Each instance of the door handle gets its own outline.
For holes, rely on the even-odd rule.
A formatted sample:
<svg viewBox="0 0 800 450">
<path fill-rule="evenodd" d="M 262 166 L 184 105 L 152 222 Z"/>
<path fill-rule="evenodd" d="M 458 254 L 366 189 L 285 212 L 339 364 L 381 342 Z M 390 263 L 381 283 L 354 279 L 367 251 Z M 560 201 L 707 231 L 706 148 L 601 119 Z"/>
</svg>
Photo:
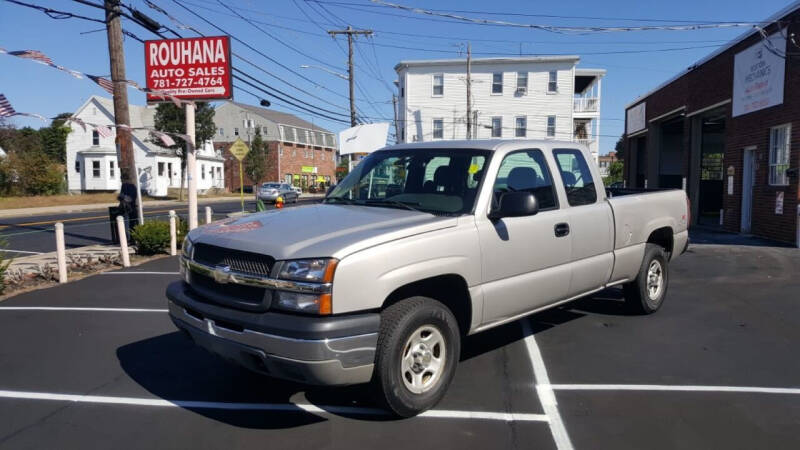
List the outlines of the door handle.
<svg viewBox="0 0 800 450">
<path fill-rule="evenodd" d="M 556 237 L 563 237 L 569 235 L 570 231 L 570 229 L 568 223 L 559 223 L 554 226 L 554 232 Z"/>
</svg>

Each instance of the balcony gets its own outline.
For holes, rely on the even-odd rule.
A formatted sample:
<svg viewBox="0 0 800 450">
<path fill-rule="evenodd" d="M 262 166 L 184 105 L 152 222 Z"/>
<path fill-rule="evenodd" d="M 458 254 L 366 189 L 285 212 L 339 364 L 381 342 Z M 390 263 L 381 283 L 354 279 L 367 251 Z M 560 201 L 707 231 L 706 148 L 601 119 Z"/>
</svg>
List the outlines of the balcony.
<svg viewBox="0 0 800 450">
<path fill-rule="evenodd" d="M 573 140 L 574 142 L 588 146 L 591 146 L 594 141 L 594 139 L 588 138 L 590 139 L 582 138 L 573 138 Z"/>
<path fill-rule="evenodd" d="M 592 97 L 581 97 L 579 98 L 574 98 L 574 112 L 598 112 L 598 98 Z"/>
</svg>

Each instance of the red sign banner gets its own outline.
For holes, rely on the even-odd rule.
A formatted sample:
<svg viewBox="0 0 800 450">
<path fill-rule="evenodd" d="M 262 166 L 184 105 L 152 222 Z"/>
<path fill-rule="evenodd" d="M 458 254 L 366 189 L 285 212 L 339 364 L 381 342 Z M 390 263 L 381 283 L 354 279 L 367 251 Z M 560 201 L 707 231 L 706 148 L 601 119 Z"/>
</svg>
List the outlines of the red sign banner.
<svg viewBox="0 0 800 450">
<path fill-rule="evenodd" d="M 217 36 L 181 39 L 149 40 L 144 43 L 145 55 L 146 85 L 148 89 L 186 100 L 210 100 L 229 99 L 233 97 L 231 72 L 230 41 L 229 36 Z M 168 98 L 155 94 L 147 94 L 147 103 L 169 101 Z"/>
</svg>

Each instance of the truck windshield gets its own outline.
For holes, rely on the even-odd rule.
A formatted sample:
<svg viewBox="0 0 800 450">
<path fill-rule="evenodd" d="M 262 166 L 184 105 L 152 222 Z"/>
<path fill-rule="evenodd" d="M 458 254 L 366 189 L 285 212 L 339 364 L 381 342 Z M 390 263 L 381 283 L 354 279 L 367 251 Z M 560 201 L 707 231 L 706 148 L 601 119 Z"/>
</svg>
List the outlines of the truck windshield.
<svg viewBox="0 0 800 450">
<path fill-rule="evenodd" d="M 490 156 L 491 151 L 470 149 L 422 149 L 416 148 L 380 151 L 371 154 L 361 161 L 348 176 L 337 185 L 325 199 L 325 203 L 349 203 L 367 206 L 404 208 L 445 215 L 471 214 L 484 173 L 484 168 Z"/>
</svg>

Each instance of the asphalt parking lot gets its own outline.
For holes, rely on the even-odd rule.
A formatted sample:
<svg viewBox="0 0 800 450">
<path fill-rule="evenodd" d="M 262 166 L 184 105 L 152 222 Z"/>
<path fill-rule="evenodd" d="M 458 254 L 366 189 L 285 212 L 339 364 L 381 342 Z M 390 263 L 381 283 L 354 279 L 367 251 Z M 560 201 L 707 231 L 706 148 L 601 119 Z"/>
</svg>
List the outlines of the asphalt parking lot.
<svg viewBox="0 0 800 450">
<path fill-rule="evenodd" d="M 620 305 L 621 294 L 616 288 L 467 339 L 456 378 L 444 400 L 434 410 L 414 419 L 394 420 L 375 407 L 364 387 L 311 388 L 251 374 L 196 348 L 173 327 L 165 311 L 164 288 L 175 276 L 176 261 L 167 258 L 114 273 L 95 276 L 61 286 L 15 296 L 0 305 L 0 448 L 211 448 L 257 446 L 275 448 L 556 448 L 563 449 L 628 448 L 800 448 L 800 361 L 796 347 L 800 340 L 800 250 L 759 245 L 700 245 L 673 263 L 667 303 L 655 316 L 630 316 Z"/>
</svg>

